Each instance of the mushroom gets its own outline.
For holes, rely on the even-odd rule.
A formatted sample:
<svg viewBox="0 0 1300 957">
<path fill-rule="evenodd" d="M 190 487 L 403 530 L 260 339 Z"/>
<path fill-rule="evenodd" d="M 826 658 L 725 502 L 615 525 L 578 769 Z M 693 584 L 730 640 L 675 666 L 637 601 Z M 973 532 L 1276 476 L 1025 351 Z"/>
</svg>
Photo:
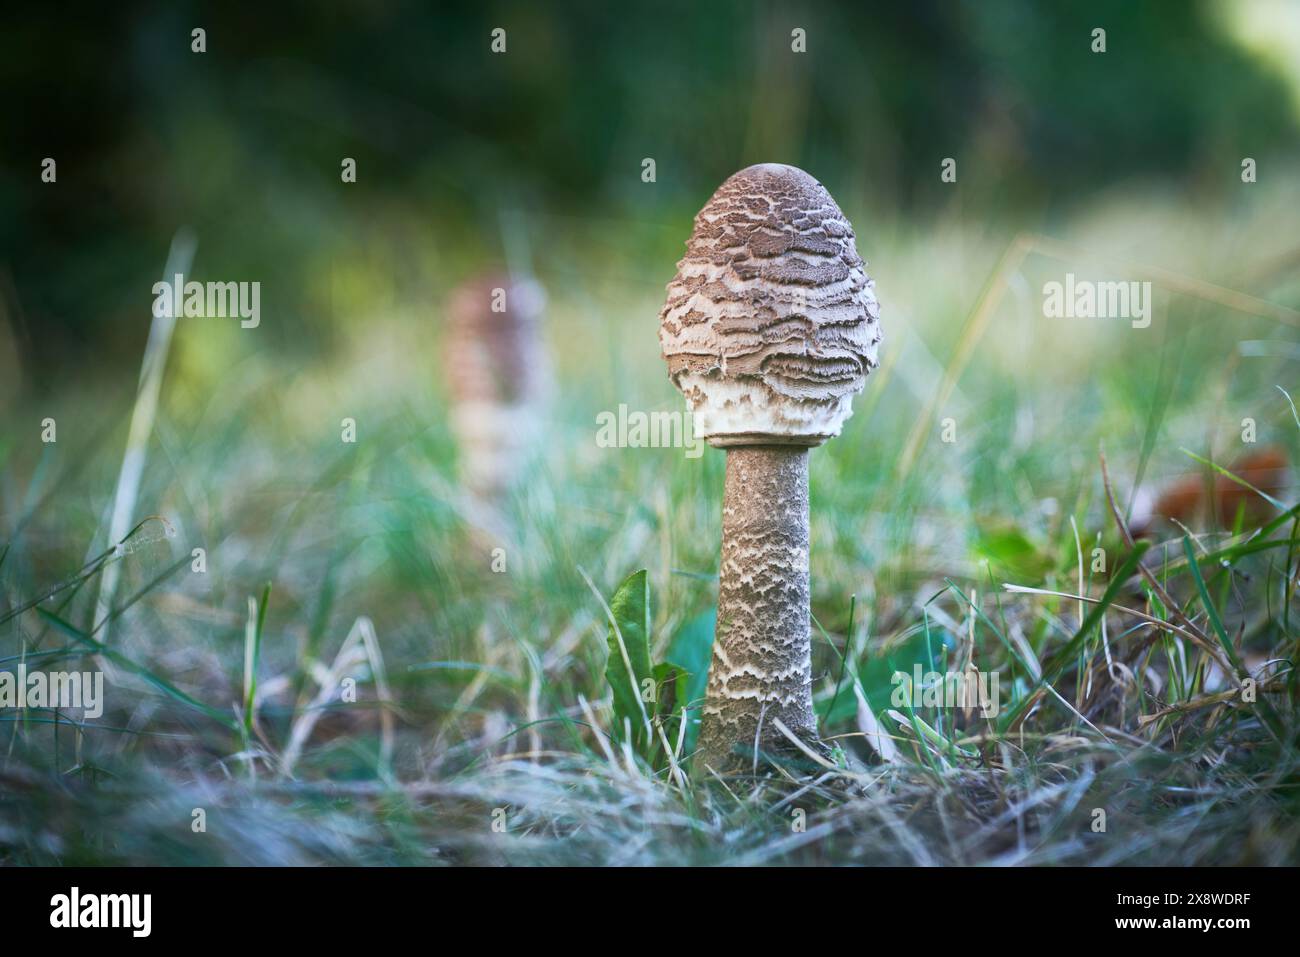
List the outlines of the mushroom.
<svg viewBox="0 0 1300 957">
<path fill-rule="evenodd" d="M 490 273 L 465 282 L 452 293 L 448 311 L 449 330 L 444 350 L 444 365 L 451 401 L 451 425 L 460 449 L 462 478 L 468 489 L 485 498 L 495 498 L 511 486 L 521 472 L 539 429 L 540 413 L 550 392 L 550 368 L 540 336 L 540 322 L 545 302 L 544 290 L 535 280 Z"/>
<path fill-rule="evenodd" d="M 812 698 L 810 622 L 808 450 L 839 434 L 867 374 L 876 366 L 880 331 L 874 286 L 857 251 L 853 229 L 825 188 L 805 171 L 786 165 L 762 164 L 743 169 L 725 181 L 698 214 L 661 314 L 660 342 L 672 382 L 685 396 L 699 435 L 726 453 L 718 617 L 700 736 L 700 758 L 720 774 L 756 768 L 760 754 L 798 759 L 801 752 L 827 753 L 818 736 Z M 778 722 L 804 745 L 793 744 Z"/>
</svg>

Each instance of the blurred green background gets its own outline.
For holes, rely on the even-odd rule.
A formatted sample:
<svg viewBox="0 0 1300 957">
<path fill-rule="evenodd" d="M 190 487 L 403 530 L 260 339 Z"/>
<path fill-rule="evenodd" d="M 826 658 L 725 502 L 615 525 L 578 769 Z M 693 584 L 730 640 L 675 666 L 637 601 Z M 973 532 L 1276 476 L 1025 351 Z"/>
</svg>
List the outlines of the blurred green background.
<svg viewBox="0 0 1300 957">
<path fill-rule="evenodd" d="M 147 332 L 150 292 L 177 227 L 192 226 L 201 242 L 193 278 L 262 281 L 264 322 L 255 346 L 307 357 L 340 345 L 340 328 L 399 302 L 426 305 L 431 322 L 445 287 L 485 263 L 529 261 L 554 291 L 616 279 L 654 294 L 669 279 L 692 215 L 725 176 L 755 161 L 801 165 L 825 182 L 856 224 L 869 260 L 875 231 L 956 219 L 979 230 L 1046 229 L 1108 192 L 1134 182 L 1203 207 L 1240 193 L 1238 158 L 1252 155 L 1270 175 L 1297 146 L 1296 42 L 1300 9 L 1287 2 L 832 3 L 672 2 L 628 8 L 606 3 L 423 4 L 379 1 L 362 3 L 88 5 L 77 13 L 36 4 L 6 12 L 0 70 L 6 102 L 0 175 L 0 401 L 21 389 L 54 391 L 69 369 L 78 377 L 136 368 Z M 959 188 L 940 183 L 938 164 L 949 155 L 959 161 Z M 358 160 L 358 183 L 342 185 L 338 169 L 343 156 Z M 58 160 L 58 185 L 39 183 L 41 158 Z M 491 29 L 507 29 L 507 53 L 489 51 Z M 1107 53 L 1091 53 L 1091 29 L 1107 29 Z M 207 30 L 207 53 L 189 49 L 193 27 Z M 807 53 L 791 52 L 791 29 L 806 30 Z M 640 179 L 645 157 L 657 161 L 656 183 Z"/>
</svg>

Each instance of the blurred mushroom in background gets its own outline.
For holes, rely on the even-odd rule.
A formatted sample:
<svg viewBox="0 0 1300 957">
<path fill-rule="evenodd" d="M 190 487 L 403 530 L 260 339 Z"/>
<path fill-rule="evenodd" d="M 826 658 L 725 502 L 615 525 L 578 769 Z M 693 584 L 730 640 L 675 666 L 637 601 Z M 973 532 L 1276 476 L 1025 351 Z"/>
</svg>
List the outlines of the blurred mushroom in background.
<svg viewBox="0 0 1300 957">
<path fill-rule="evenodd" d="M 451 426 L 459 447 L 461 477 L 467 491 L 486 500 L 499 499 L 522 476 L 538 446 L 538 438 L 552 389 L 551 367 L 540 330 L 546 294 L 536 279 L 495 272 L 466 280 L 450 295 L 444 365 L 449 390 Z"/>
</svg>

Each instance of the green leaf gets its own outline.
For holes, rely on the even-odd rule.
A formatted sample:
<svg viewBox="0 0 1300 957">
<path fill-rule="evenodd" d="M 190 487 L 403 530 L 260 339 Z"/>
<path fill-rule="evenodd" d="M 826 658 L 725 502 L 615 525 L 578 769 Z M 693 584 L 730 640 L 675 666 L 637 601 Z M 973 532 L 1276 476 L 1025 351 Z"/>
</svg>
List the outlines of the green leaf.
<svg viewBox="0 0 1300 957">
<path fill-rule="evenodd" d="M 681 710 L 687 722 L 683 751 L 687 754 L 694 750 L 698 735 L 710 664 L 716 624 L 716 608 L 711 608 L 684 623 L 674 636 L 666 654 L 666 661 L 678 669 L 675 691 L 677 707 Z M 671 740 L 675 747 L 675 738 Z"/>
<path fill-rule="evenodd" d="M 1006 572 L 1015 579 L 1021 581 L 1038 581 L 1052 568 L 1053 560 L 1043 553 L 1019 530 L 1013 527 L 981 531 L 974 548 L 978 555 Z"/>
<path fill-rule="evenodd" d="M 608 632 L 609 655 L 606 670 L 606 678 L 613 693 L 614 721 L 614 737 L 621 740 L 626 726 L 631 727 L 633 747 L 640 753 L 652 742 L 649 716 L 654 708 L 642 699 L 642 689 L 654 679 L 649 652 L 650 630 L 650 606 L 647 570 L 643 569 L 632 574 L 619 587 L 609 604 L 613 619 Z"/>
</svg>

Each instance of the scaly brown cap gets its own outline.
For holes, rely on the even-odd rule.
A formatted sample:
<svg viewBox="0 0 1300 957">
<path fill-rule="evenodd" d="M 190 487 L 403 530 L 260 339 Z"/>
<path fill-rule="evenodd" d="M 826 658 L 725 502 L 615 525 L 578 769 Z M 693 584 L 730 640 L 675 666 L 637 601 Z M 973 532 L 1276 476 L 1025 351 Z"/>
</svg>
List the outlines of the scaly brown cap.
<svg viewBox="0 0 1300 957">
<path fill-rule="evenodd" d="M 698 433 L 715 446 L 760 445 L 818 445 L 837 434 L 851 413 L 852 396 L 863 389 L 866 375 L 877 365 L 877 346 L 881 339 L 878 304 L 851 226 L 825 188 L 805 171 L 780 164 L 759 164 L 740 171 L 723 183 L 698 215 L 661 315 L 660 341 L 672 381 L 685 396 L 695 416 Z"/>
</svg>

